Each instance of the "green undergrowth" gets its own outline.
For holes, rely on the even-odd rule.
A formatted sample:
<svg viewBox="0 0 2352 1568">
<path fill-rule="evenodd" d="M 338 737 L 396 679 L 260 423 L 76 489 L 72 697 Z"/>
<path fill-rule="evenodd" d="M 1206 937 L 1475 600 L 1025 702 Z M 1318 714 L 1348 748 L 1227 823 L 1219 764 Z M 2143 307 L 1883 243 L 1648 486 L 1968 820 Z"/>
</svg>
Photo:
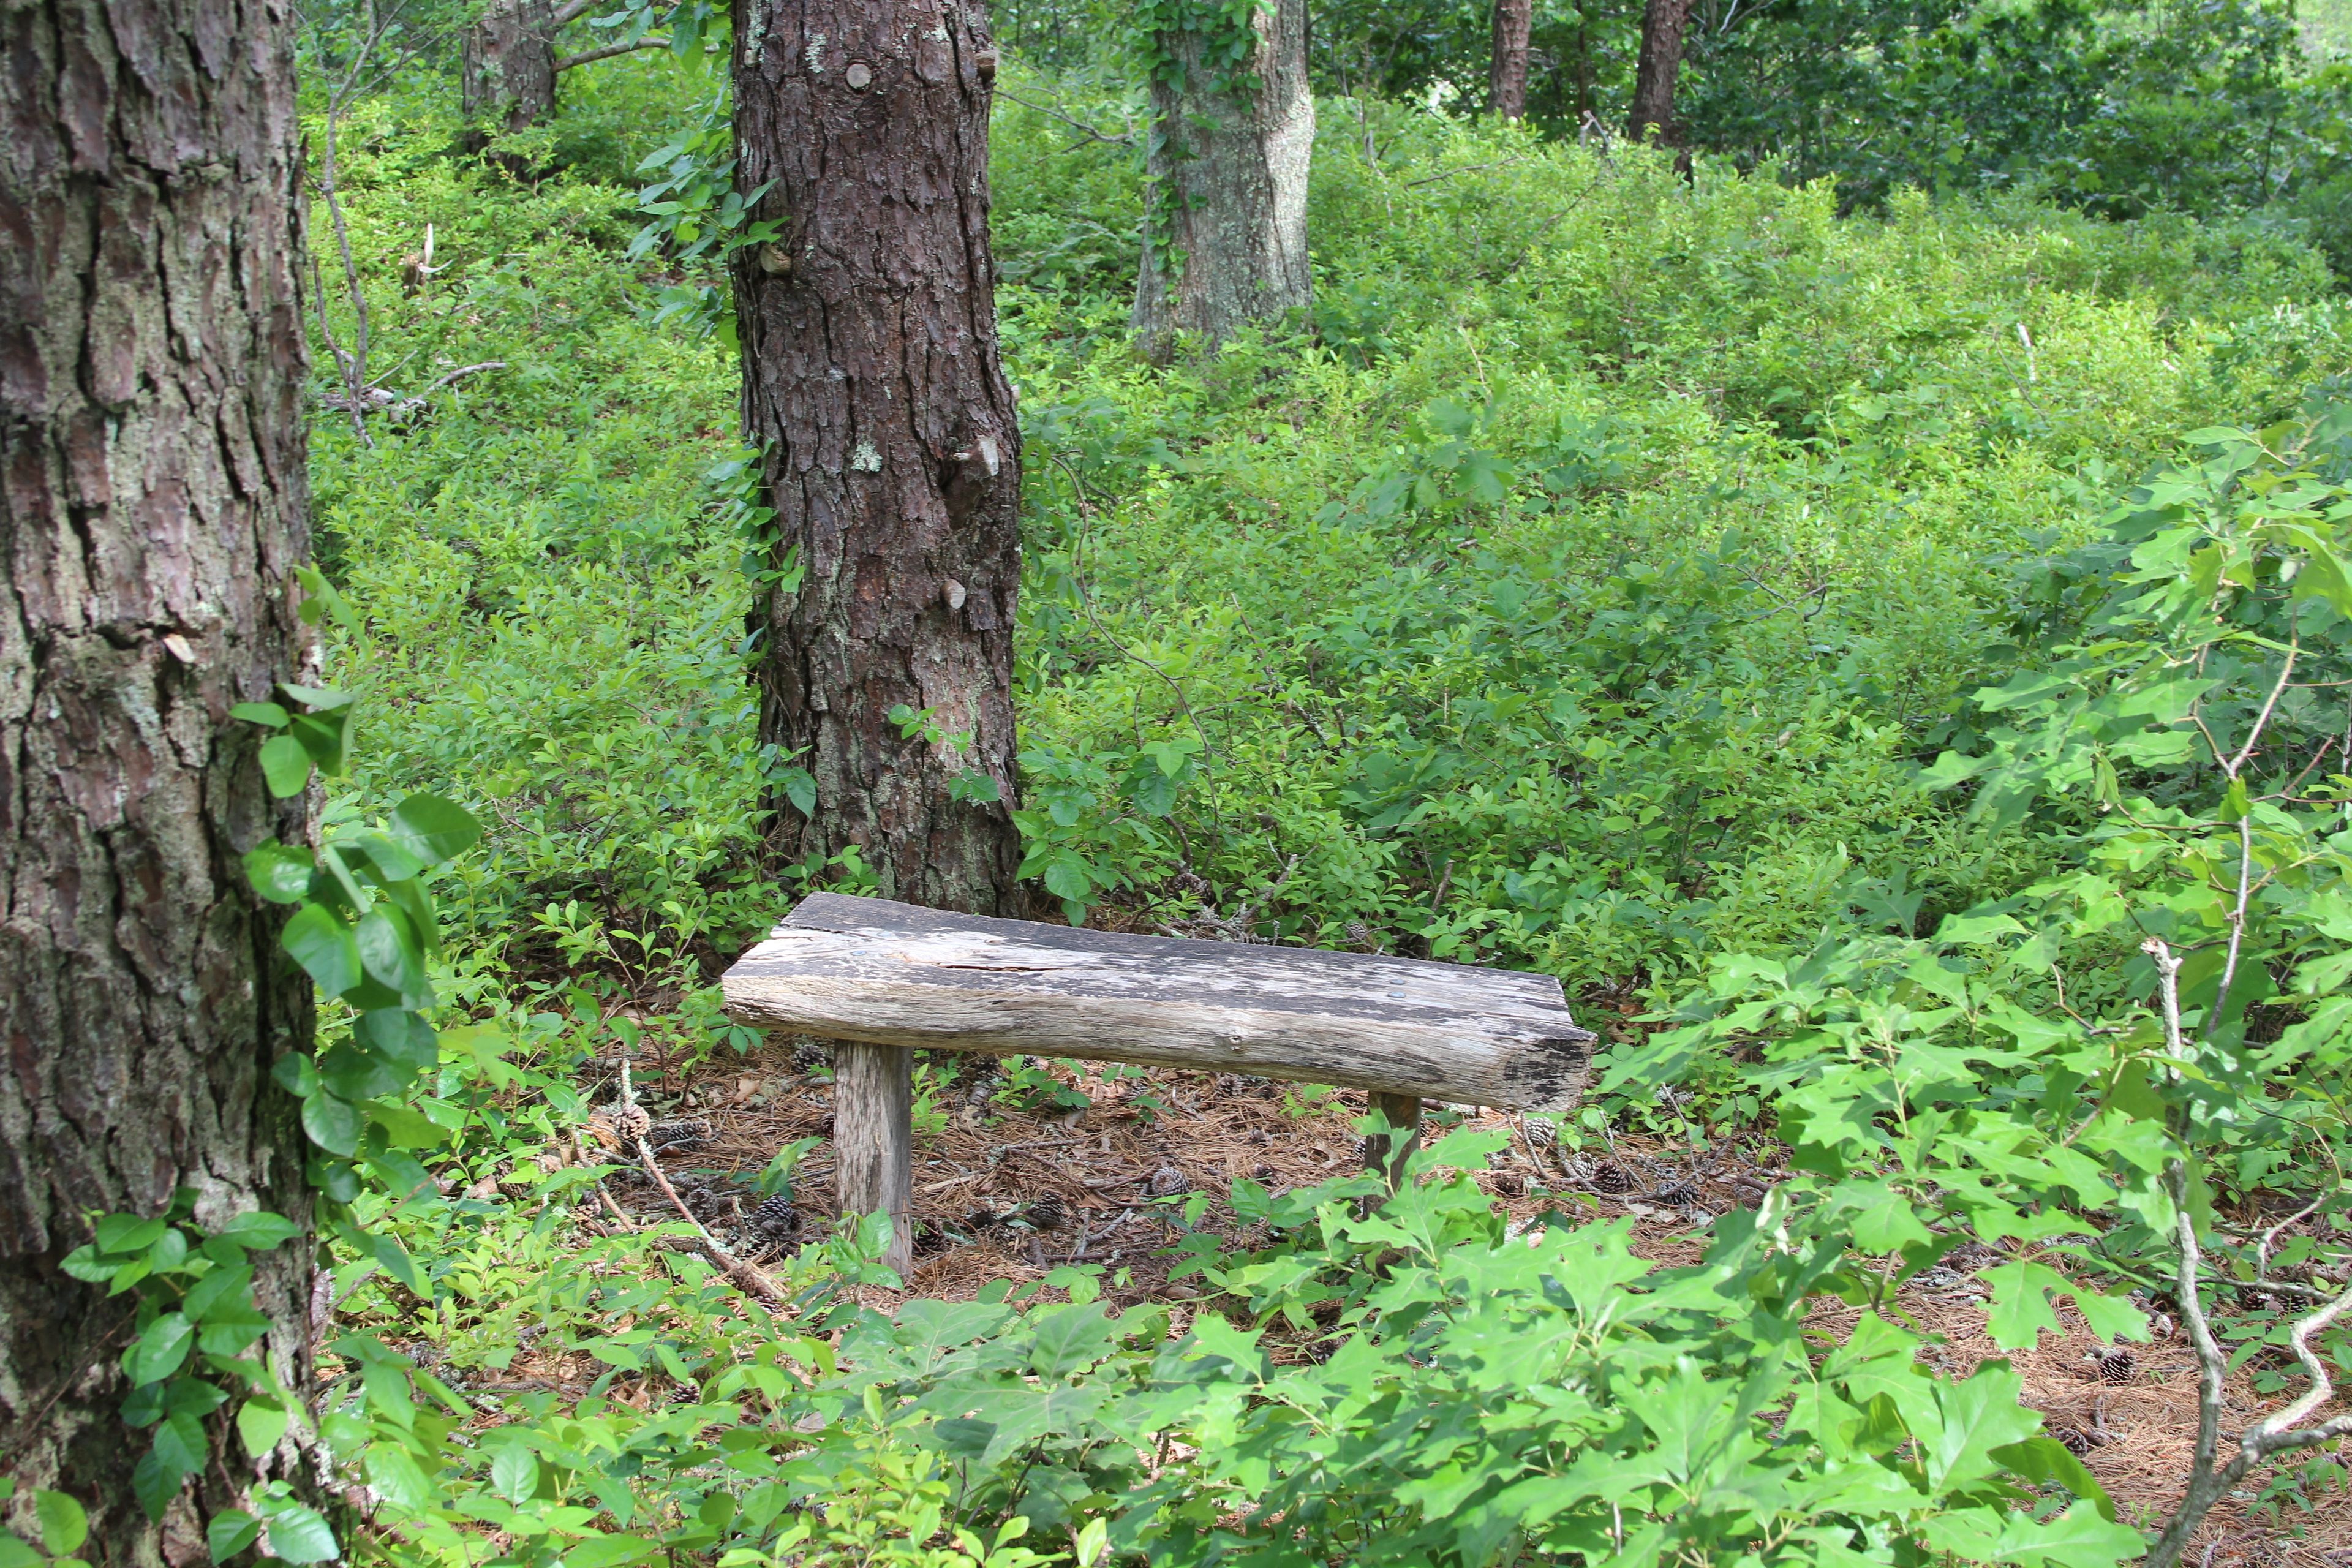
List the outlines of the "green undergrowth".
<svg viewBox="0 0 2352 1568">
<path fill-rule="evenodd" d="M 1911 784 L 1962 691 L 2015 661 L 2009 603 L 2042 557 L 2082 541 L 2110 495 L 2196 425 L 2270 419 L 2347 357 L 2347 333 L 2315 254 L 2263 232 L 1898 198 L 1885 220 L 1837 218 L 1834 193 L 1702 171 L 1693 186 L 1643 153 L 1593 153 L 1385 104 L 1365 111 L 1378 162 L 1348 102 L 1326 105 L 1314 195 L 1316 321 L 1164 371 L 1136 362 L 1125 343 L 1136 160 L 1025 109 L 1000 112 L 996 177 L 1004 339 L 1028 438 L 1028 561 L 1019 674 L 1028 831 L 1043 890 L 1078 918 L 1108 900 L 1131 921 L 1244 907 L 1270 936 L 1548 967 L 1579 986 L 1682 975 L 1721 950 L 1807 942 L 1900 870 L 1931 918 L 2014 882 L 2035 849 L 1962 826 Z M 729 353 L 648 305 L 676 277 L 620 255 L 638 219 L 609 155 L 528 188 L 449 161 L 390 108 L 346 136 L 352 234 L 395 391 L 492 359 L 368 449 L 322 418 L 316 479 L 323 546 L 369 620 L 340 657 L 377 701 L 370 792 L 447 783 L 478 808 L 489 837 L 448 893 L 472 952 L 529 969 L 592 956 L 641 987 L 700 978 L 787 896 L 757 868 L 755 807 L 782 760 L 758 754 L 743 669 Z M 409 295 L 397 271 L 431 223 L 441 272 Z M 1121 106 L 1072 96 L 1062 106 L 1112 129 Z M 709 84 L 677 69 L 679 118 Z"/>
<path fill-rule="evenodd" d="M 1456 1139 L 1383 1211 L 1363 1179 L 1223 1194 L 1247 1234 L 1200 1226 L 1205 1196 L 1174 1196 L 1201 1300 L 1109 1310 L 1099 1271 L 1067 1268 L 1022 1295 L 872 1311 L 874 1227 L 819 1239 L 772 1266 L 784 1299 L 762 1306 L 657 1231 L 604 1237 L 572 1131 L 618 1058 L 652 1048 L 674 1067 L 749 1039 L 719 1019 L 709 981 L 805 885 L 872 886 L 853 864 L 780 879 L 761 859 L 758 806 L 792 764 L 754 737 L 734 367 L 708 260 L 645 230 L 636 181 L 690 192 L 714 79 L 668 61 L 572 86 L 533 184 L 456 158 L 439 110 L 397 99 L 363 106 L 343 135 L 348 217 L 392 414 L 319 420 L 313 468 L 322 560 L 361 616 L 329 658 L 359 712 L 351 813 L 432 789 L 472 811 L 483 843 L 435 881 L 448 930 L 440 1056 L 404 1146 L 335 1255 L 344 1302 L 322 1435 L 375 1489 L 365 1549 L 404 1564 L 974 1563 L 2116 1563 L 2141 1543 L 2080 1462 L 2040 1430 L 2005 1363 L 1932 1376 L 1892 1291 L 1972 1242 L 1999 1244 L 1987 1331 L 2021 1351 L 2069 1315 L 2105 1339 L 2147 1337 L 2183 1214 L 2242 1284 L 2265 1202 L 2339 1156 L 2345 785 L 2323 752 L 2352 594 L 2342 391 L 2352 329 L 2316 253 L 2268 229 L 1895 195 L 1882 215 L 1840 218 L 1835 191 L 1559 143 L 1398 104 L 1326 102 L 1313 195 L 1316 312 L 1164 369 L 1128 346 L 1139 174 L 1132 102 L 1085 79 L 1010 78 L 1107 137 L 1007 104 L 995 127 L 999 310 L 1026 439 L 1021 817 L 1040 899 L 1069 918 L 1145 927 L 1208 914 L 1265 938 L 1533 967 L 1652 1011 L 1603 1065 L 1607 1113 L 1673 1127 L 1697 1159 L 1736 1118 L 1785 1142 L 1793 1173 L 1761 1207 L 1717 1219 L 1696 1264 L 1654 1270 L 1576 1198 L 1514 1234 L 1465 1174 L 1486 1151 Z M 2270 1308 L 2225 1325 L 2267 1393 L 2300 1378 Z M 2303 1280 L 2341 1277 L 2342 1204 L 2329 1200 L 2288 1249 Z M 2312 689 L 2262 706 L 2287 648 Z M 518 1367 L 596 1364 L 583 1395 Z M 1808 1319 L 1822 1296 L 1864 1314 L 1849 1334 Z M 436 272 L 402 278 L 432 225 Z"/>
</svg>

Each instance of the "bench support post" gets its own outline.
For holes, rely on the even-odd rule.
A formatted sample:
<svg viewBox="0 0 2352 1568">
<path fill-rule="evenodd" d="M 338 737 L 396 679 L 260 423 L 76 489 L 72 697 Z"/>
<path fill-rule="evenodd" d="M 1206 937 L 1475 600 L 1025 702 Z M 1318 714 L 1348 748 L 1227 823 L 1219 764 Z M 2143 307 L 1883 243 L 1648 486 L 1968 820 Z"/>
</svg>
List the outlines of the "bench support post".
<svg viewBox="0 0 2352 1568">
<path fill-rule="evenodd" d="M 901 1047 L 839 1041 L 834 1043 L 834 1140 L 840 1205 L 844 1216 L 885 1212 L 891 1217 L 892 1237 L 883 1260 L 905 1279 L 912 1264 L 911 1176 L 912 1169 L 911 1099 L 912 1051 Z"/>
<path fill-rule="evenodd" d="M 1405 1158 L 1418 1145 L 1423 1102 L 1419 1097 L 1375 1090 L 1369 1093 L 1370 1109 L 1384 1115 L 1394 1131 L 1389 1134 L 1375 1134 L 1365 1141 L 1366 1171 L 1385 1176 L 1392 1192 L 1398 1184 Z"/>
</svg>

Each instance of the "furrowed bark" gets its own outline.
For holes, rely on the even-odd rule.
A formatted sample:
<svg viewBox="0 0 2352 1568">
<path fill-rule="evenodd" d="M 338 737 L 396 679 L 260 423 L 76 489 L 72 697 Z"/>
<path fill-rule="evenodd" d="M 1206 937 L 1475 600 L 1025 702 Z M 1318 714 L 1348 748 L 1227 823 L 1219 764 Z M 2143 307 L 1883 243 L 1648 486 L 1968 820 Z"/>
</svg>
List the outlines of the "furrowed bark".
<svg viewBox="0 0 2352 1568">
<path fill-rule="evenodd" d="M 1525 117 L 1532 16 L 1532 0 L 1496 0 L 1493 16 L 1489 87 L 1491 112 L 1508 121 Z"/>
<path fill-rule="evenodd" d="M 258 1207 L 308 1220 L 296 1104 L 269 1082 L 272 1060 L 310 1042 L 311 986 L 278 949 L 283 914 L 249 892 L 239 857 L 266 837 L 307 840 L 305 804 L 272 800 L 257 759 L 261 732 L 226 711 L 302 673 L 307 637 L 293 612 L 292 570 L 308 550 L 302 386 L 306 365 L 296 280 L 301 245 L 289 0 L 42 0 L 0 16 L 10 68 L 0 83 L 9 132 L 0 152 L 0 544 L 8 570 L 0 606 L 0 1441 L 25 1521 L 36 1486 L 71 1493 L 91 1512 L 91 1556 L 113 1565 L 204 1563 L 203 1521 L 253 1469 L 225 1448 L 200 1485 L 151 1525 L 131 1494 L 131 1470 L 149 1442 L 119 1415 L 131 1307 L 59 1272 L 94 1211 L 159 1212 L 186 1185 L 206 1226 Z M 291 1387 L 308 1386 L 310 1257 L 296 1245 L 257 1258 L 256 1296 L 276 1326 L 265 1342 Z"/>
<path fill-rule="evenodd" d="M 530 128 L 553 110 L 558 63 L 553 46 L 558 25 L 551 0 L 494 0 L 465 33 L 461 49 L 461 102 L 467 120 L 494 125 L 508 135 Z M 467 137 L 470 149 L 478 153 L 488 139 L 478 128 Z"/>
<path fill-rule="evenodd" d="M 1671 147 L 1681 145 L 1681 133 L 1675 115 L 1675 96 L 1692 0 L 1646 0 L 1634 90 L 1627 131 L 1630 141 L 1645 141 L 1654 128 L 1661 141 Z"/>
<path fill-rule="evenodd" d="M 1175 58 L 1178 81 L 1152 81 L 1153 132 L 1149 150 L 1144 252 L 1133 319 L 1138 341 L 1155 360 L 1173 353 L 1177 333 L 1191 333 L 1213 348 L 1251 321 L 1273 320 L 1312 303 L 1305 209 L 1316 113 L 1307 69 L 1307 0 L 1276 0 L 1252 14 L 1257 40 L 1255 57 L 1235 76 L 1255 79 L 1218 84 L 1199 33 L 1161 34 L 1160 45 Z"/>
<path fill-rule="evenodd" d="M 759 215 L 782 221 L 781 240 L 739 254 L 735 274 L 746 435 L 759 447 L 782 560 L 795 557 L 806 574 L 797 593 L 773 592 L 752 617 L 762 637 L 761 738 L 814 779 L 814 815 L 775 799 L 773 842 L 792 859 L 861 847 L 887 897 L 974 913 L 1016 913 L 1015 741 L 1010 687 L 1019 562 L 1020 438 L 1012 394 L 999 363 L 989 236 L 988 118 L 996 57 L 978 0 L 947 8 L 908 0 L 746 0 L 737 13 L 736 110 L 742 189 L 772 184 Z M 899 707 L 924 715 L 911 737 L 888 714 Z M 992 783 L 998 802 L 971 798 Z"/>
</svg>

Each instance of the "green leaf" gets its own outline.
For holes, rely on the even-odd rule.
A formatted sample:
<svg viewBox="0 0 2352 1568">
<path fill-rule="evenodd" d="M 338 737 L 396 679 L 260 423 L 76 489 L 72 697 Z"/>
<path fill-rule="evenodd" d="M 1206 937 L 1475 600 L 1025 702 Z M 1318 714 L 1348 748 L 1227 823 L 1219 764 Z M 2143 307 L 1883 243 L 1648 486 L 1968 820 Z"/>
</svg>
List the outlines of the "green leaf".
<svg viewBox="0 0 2352 1568">
<path fill-rule="evenodd" d="M 355 1037 L 366 1049 L 412 1075 L 433 1068 L 438 1062 L 438 1039 L 436 1034 L 419 1014 L 407 1009 L 380 1009 L 362 1014 L 354 1028 Z"/>
<path fill-rule="evenodd" d="M 97 1221 L 94 1229 L 96 1245 L 101 1253 L 123 1256 L 145 1251 L 163 1235 L 169 1222 L 163 1216 L 142 1219 L 130 1215 L 109 1215 Z"/>
<path fill-rule="evenodd" d="M 539 1482 L 540 1468 L 536 1456 L 518 1444 L 508 1444 L 491 1460 L 491 1480 L 493 1490 L 516 1505 L 526 1502 L 534 1495 Z"/>
<path fill-rule="evenodd" d="M 235 1216 L 215 1234 L 219 1237 L 248 1250 L 268 1251 L 303 1234 L 301 1228 L 284 1217 L 268 1211 L 251 1211 Z"/>
<path fill-rule="evenodd" d="M 320 990 L 331 996 L 338 996 L 359 986 L 363 973 L 355 933 L 338 913 L 321 904 L 305 904 L 289 921 L 280 940 L 284 948 L 310 974 Z"/>
<path fill-rule="evenodd" d="M 355 1153 L 364 1121 L 359 1107 L 323 1089 L 302 1100 L 301 1121 L 305 1131 L 313 1143 L 333 1154 L 349 1157 Z"/>
<path fill-rule="evenodd" d="M 275 903 L 299 904 L 309 893 L 316 863 L 309 852 L 269 840 L 247 854 L 244 863 L 249 883 L 264 899 Z"/>
<path fill-rule="evenodd" d="M 1989 1334 L 2003 1349 L 2031 1349 L 2038 1343 L 2040 1332 L 2055 1332 L 2061 1328 L 2050 1300 L 2050 1292 L 2071 1292 L 2071 1283 L 2048 1266 L 2029 1262 L 2016 1262 L 1984 1270 L 1979 1276 L 1991 1287 L 1996 1300 L 1987 1312 Z"/>
<path fill-rule="evenodd" d="M 1091 1364 L 1109 1351 L 1115 1331 L 1099 1302 L 1080 1306 L 1066 1306 L 1044 1310 L 1033 1319 L 1034 1340 L 1028 1358 L 1031 1369 L 1043 1378 L 1058 1379 Z"/>
<path fill-rule="evenodd" d="M 788 802 L 804 816 L 814 816 L 817 802 L 817 793 L 814 779 L 807 770 L 797 767 L 788 767 L 772 775 L 782 787 Z"/>
<path fill-rule="evenodd" d="M 352 694 L 340 689 L 310 687 L 289 683 L 281 683 L 279 689 L 308 709 L 322 712 L 338 710 L 352 706 L 354 700 Z"/>
<path fill-rule="evenodd" d="M 43 1554 L 27 1545 L 12 1534 L 0 1531 L 0 1568 L 47 1568 L 47 1560 Z"/>
<path fill-rule="evenodd" d="M 329 1562 L 340 1554 L 333 1532 L 323 1517 L 307 1506 L 289 1500 L 263 1504 L 268 1526 L 268 1546 L 272 1555 L 288 1563 L 303 1564 Z"/>
<path fill-rule="evenodd" d="M 347 770 L 351 710 L 347 708 L 322 712 L 297 715 L 292 718 L 288 736 L 299 744 L 310 760 L 316 764 L 321 773 L 331 776 L 340 775 Z"/>
<path fill-rule="evenodd" d="M 248 1456 L 257 1460 L 273 1451 L 290 1424 L 290 1414 L 275 1396 L 262 1395 L 248 1399 L 240 1406 L 236 1421 L 239 1437 Z"/>
<path fill-rule="evenodd" d="M 261 748 L 259 757 L 267 783 L 274 796 L 287 798 L 300 795 L 308 786 L 311 770 L 310 756 L 299 741 L 289 735 L 278 735 L 266 742 Z"/>
<path fill-rule="evenodd" d="M 208 1522 L 206 1535 L 209 1553 L 217 1564 L 250 1547 L 257 1540 L 261 1522 L 258 1518 L 241 1510 L 230 1509 L 217 1514 Z"/>
<path fill-rule="evenodd" d="M 152 1451 L 159 1463 L 175 1480 L 200 1472 L 205 1468 L 208 1455 L 208 1445 L 202 1421 L 187 1411 L 175 1411 L 166 1415 L 156 1429 Z"/>
<path fill-rule="evenodd" d="M 228 1311 L 244 1300 L 252 1282 L 251 1268 L 240 1265 L 234 1267 L 216 1267 L 193 1286 L 180 1303 L 180 1311 L 190 1320 L 201 1323 Z"/>
<path fill-rule="evenodd" d="M 142 1510 L 152 1521 L 160 1522 L 172 1500 L 180 1492 L 184 1477 L 170 1472 L 152 1447 L 137 1461 L 132 1477 L 132 1490 Z"/>
<path fill-rule="evenodd" d="M 2101 1341 L 2110 1342 L 2119 1338 L 2145 1342 L 2152 1338 L 2147 1315 L 2126 1298 L 2109 1295 L 2086 1289 L 2077 1289 L 2074 1293 L 2074 1305 L 2093 1331 Z"/>
<path fill-rule="evenodd" d="M 420 1007 L 429 1004 L 428 982 L 421 942 L 404 913 L 383 905 L 363 913 L 357 923 L 354 936 L 364 974 L 400 997 L 403 1006 Z"/>
<path fill-rule="evenodd" d="M 443 863 L 464 852 L 478 840 L 481 829 L 474 817 L 461 807 L 439 795 L 421 792 L 408 796 L 394 808 L 388 824 L 389 837 L 429 866 Z"/>
<path fill-rule="evenodd" d="M 318 625 L 324 618 L 331 618 L 345 630 L 356 629 L 358 621 L 344 597 L 317 567 L 304 565 L 294 568 L 296 575 L 305 589 L 306 598 L 298 608 L 298 615 L 306 624 Z"/>
<path fill-rule="evenodd" d="M 34 1493 L 35 1510 L 44 1549 L 54 1554 L 70 1553 L 79 1548 L 89 1538 L 87 1512 L 79 1500 L 60 1491 L 39 1489 Z"/>
<path fill-rule="evenodd" d="M 291 716 L 285 708 L 275 702 L 263 701 L 238 703 L 229 710 L 229 718 L 266 726 L 272 729 L 284 729 L 289 724 Z"/>
<path fill-rule="evenodd" d="M 2022 1441 L 1990 1449 L 1990 1457 L 2023 1479 L 2035 1483 L 2062 1485 L 2079 1498 L 2093 1502 L 2103 1519 L 2112 1522 L 2117 1518 L 2116 1507 L 2105 1489 L 2076 1457 L 2053 1437 L 2040 1434 Z"/>
<path fill-rule="evenodd" d="M 378 1442 L 369 1445 L 363 1457 L 369 1482 L 388 1500 L 402 1509 L 421 1510 L 432 1505 L 434 1487 L 423 1469 L 407 1449 L 393 1442 Z M 567 1564 L 573 1560 L 570 1553 L 565 1554 Z"/>
<path fill-rule="evenodd" d="M 194 1342 L 194 1326 L 179 1311 L 159 1315 L 123 1354 L 121 1362 L 126 1375 L 134 1385 L 160 1383 L 174 1374 L 185 1362 Z"/>
<path fill-rule="evenodd" d="M 273 1063 L 271 1073 L 273 1080 L 288 1092 L 299 1098 L 306 1098 L 319 1092 L 319 1078 L 315 1062 L 306 1055 L 289 1052 Z"/>
</svg>

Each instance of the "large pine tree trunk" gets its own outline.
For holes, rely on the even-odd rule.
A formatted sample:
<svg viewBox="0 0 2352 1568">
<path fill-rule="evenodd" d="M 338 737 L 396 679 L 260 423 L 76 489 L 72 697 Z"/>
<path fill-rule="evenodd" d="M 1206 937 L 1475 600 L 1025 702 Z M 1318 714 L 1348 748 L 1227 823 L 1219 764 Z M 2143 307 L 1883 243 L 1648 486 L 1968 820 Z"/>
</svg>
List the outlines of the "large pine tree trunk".
<svg viewBox="0 0 2352 1568">
<path fill-rule="evenodd" d="M 1490 110 L 1507 121 L 1524 118 L 1526 110 L 1533 0 L 1495 0 L 1490 61 Z"/>
<path fill-rule="evenodd" d="M 461 94 L 463 111 L 478 128 L 468 134 L 476 151 L 488 142 L 479 127 L 486 123 L 509 135 L 525 130 L 548 115 L 554 106 L 557 76 L 554 37 L 559 26 L 552 0 L 493 0 L 466 32 L 461 47 Z"/>
<path fill-rule="evenodd" d="M 301 674 L 307 639 L 292 612 L 290 571 L 307 550 L 295 108 L 289 0 L 47 0 L 0 14 L 9 67 L 0 84 L 10 134 L 0 148 L 0 536 L 8 591 L 0 603 L 0 1445 L 24 1508 L 32 1486 L 70 1492 L 92 1511 L 91 1558 L 119 1565 L 204 1562 L 199 1513 L 221 1506 L 232 1460 L 152 1527 L 131 1497 L 131 1473 L 148 1440 L 119 1415 L 131 1305 L 58 1272 L 89 1211 L 161 1212 L 180 1185 L 194 1188 L 201 1224 L 261 1206 L 304 1219 L 303 1144 L 293 1101 L 270 1083 L 272 1060 L 310 1041 L 311 986 L 277 948 L 283 913 L 250 894 L 238 857 L 266 837 L 304 839 L 303 803 L 273 801 L 257 760 L 260 732 L 226 710 Z M 257 1258 L 257 1296 L 277 1326 L 268 1342 L 295 1388 L 308 1380 L 308 1257 L 290 1246 Z"/>
<path fill-rule="evenodd" d="M 777 800 L 780 847 L 794 859 L 859 845 L 887 897 L 981 914 L 1014 914 L 1020 842 L 1009 811 L 1016 780 L 1011 679 L 1019 559 L 1020 440 L 1012 394 L 999 363 L 989 236 L 988 118 L 996 57 L 978 6 L 940 7 L 930 0 L 746 0 L 739 12 L 736 111 L 742 188 L 772 183 L 761 214 L 783 220 L 782 240 L 742 254 L 735 277 L 747 434 L 760 448 L 782 556 L 795 552 L 805 581 L 765 604 L 761 737 L 814 778 L 814 815 Z M 910 737 L 888 715 L 898 708 L 929 715 Z M 972 798 L 974 784 L 993 784 L 999 802 Z"/>
<path fill-rule="evenodd" d="M 1626 134 L 1636 142 L 1646 139 L 1653 128 L 1670 147 L 1681 145 L 1681 131 L 1675 116 L 1675 96 L 1692 0 L 1646 0 L 1633 102 Z"/>
<path fill-rule="evenodd" d="M 1153 358 L 1165 358 L 1181 331 L 1213 347 L 1248 321 L 1270 320 L 1312 302 L 1305 209 L 1316 116 L 1307 66 L 1307 0 L 1275 0 L 1252 13 L 1255 53 L 1238 68 L 1217 65 L 1215 42 L 1196 32 L 1160 34 L 1158 46 L 1173 62 L 1152 81 L 1153 132 L 1149 153 L 1145 242 L 1133 320 L 1138 338 Z M 1256 80 L 1219 81 L 1218 70 Z"/>
</svg>

